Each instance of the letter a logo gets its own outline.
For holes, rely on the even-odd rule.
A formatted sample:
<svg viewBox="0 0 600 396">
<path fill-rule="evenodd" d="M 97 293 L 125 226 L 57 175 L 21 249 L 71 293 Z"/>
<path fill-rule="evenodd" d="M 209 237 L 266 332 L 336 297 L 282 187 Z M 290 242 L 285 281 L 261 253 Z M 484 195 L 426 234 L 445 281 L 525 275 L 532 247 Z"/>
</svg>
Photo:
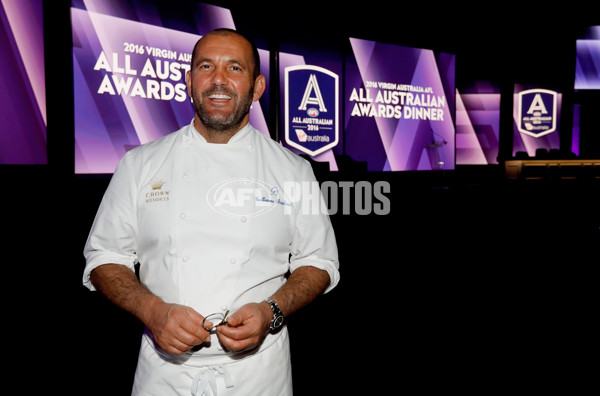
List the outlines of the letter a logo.
<svg viewBox="0 0 600 396">
<path fill-rule="evenodd" d="M 306 110 L 308 104 L 315 105 L 319 105 L 319 112 L 326 112 L 327 110 L 324 103 L 318 83 L 315 74 L 310 74 L 303 97 L 299 107 L 297 108 L 300 110 Z M 311 93 L 314 91 L 315 96 L 311 96 Z"/>
<path fill-rule="evenodd" d="M 547 114 L 548 112 L 545 105 L 544 104 L 541 94 L 537 93 L 532 101 L 532 102 L 527 112 L 527 114 L 532 114 L 536 111 L 540 111 L 543 114 Z"/>
</svg>

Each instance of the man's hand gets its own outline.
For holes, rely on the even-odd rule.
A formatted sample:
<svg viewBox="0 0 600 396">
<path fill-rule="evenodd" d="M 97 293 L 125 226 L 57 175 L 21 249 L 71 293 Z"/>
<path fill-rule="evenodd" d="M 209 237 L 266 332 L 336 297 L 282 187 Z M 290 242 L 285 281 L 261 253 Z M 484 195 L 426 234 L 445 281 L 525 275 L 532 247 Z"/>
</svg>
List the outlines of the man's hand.
<svg viewBox="0 0 600 396">
<path fill-rule="evenodd" d="M 210 334 L 202 328 L 203 316 L 191 308 L 180 305 L 167 303 L 153 294 L 140 283 L 132 270 L 122 265 L 112 264 L 107 264 L 98 267 L 92 271 L 90 278 L 95 287 L 99 290 L 110 300 L 118 306 L 131 313 L 143 322 L 152 333 L 157 344 L 164 350 L 173 354 L 181 354 L 202 343 L 210 341 Z"/>
<path fill-rule="evenodd" d="M 185 353 L 195 346 L 206 342 L 210 342 L 210 335 L 207 331 L 203 329 L 202 324 L 204 317 L 190 307 L 174 304 L 159 302 L 152 308 L 151 313 L 145 323 L 149 330 L 152 332 L 154 339 L 161 348 L 167 352 L 176 355 Z"/>
<path fill-rule="evenodd" d="M 235 352 L 254 348 L 262 342 L 268 332 L 273 313 L 268 303 L 263 302 L 261 303 L 250 303 L 243 306 L 233 314 L 227 318 L 227 325 L 217 326 L 217 335 L 221 344 L 229 350 Z"/>
<path fill-rule="evenodd" d="M 217 333 L 220 343 L 231 351 L 239 351 L 255 347 L 261 343 L 268 332 L 273 315 L 270 305 L 266 302 L 250 303 L 245 305 L 227 319 L 228 326 L 217 326 Z M 297 269 L 292 273 L 285 284 L 270 298 L 276 301 L 283 314 L 288 316 L 313 300 L 323 292 L 329 284 L 330 280 L 328 273 L 315 267 L 305 266 Z"/>
</svg>

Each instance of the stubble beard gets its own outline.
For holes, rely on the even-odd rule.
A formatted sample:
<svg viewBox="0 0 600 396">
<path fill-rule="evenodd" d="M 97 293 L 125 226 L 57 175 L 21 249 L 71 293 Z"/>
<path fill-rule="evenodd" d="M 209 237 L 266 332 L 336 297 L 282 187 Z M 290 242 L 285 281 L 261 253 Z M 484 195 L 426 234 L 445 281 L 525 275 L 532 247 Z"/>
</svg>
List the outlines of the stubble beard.
<svg viewBox="0 0 600 396">
<path fill-rule="evenodd" d="M 236 93 L 224 87 L 218 87 L 205 90 L 200 93 L 192 92 L 194 100 L 195 111 L 202 125 L 209 130 L 220 133 L 235 132 L 239 129 L 244 118 L 249 113 L 253 98 L 254 87 L 253 85 L 245 96 L 240 96 Z M 235 104 L 232 110 L 229 114 L 213 114 L 208 111 L 203 104 L 203 100 L 209 100 L 208 96 L 215 93 L 221 93 L 229 95 Z"/>
</svg>

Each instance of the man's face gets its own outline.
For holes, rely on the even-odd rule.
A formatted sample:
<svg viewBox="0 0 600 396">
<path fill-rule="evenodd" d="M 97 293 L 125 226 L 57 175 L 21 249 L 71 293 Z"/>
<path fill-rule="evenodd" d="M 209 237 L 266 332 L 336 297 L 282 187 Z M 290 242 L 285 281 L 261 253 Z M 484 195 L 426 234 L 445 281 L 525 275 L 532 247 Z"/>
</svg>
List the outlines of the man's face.
<svg viewBox="0 0 600 396">
<path fill-rule="evenodd" d="M 210 34 L 203 38 L 196 50 L 195 63 L 186 77 L 188 91 L 193 100 L 197 116 L 202 124 L 209 129 L 220 132 L 236 131 L 248 121 L 249 115 L 249 110 L 253 100 L 258 100 L 264 89 L 264 76 L 259 76 L 255 82 L 253 78 L 254 65 L 252 61 L 252 50 L 250 44 L 243 38 L 235 34 L 224 35 Z"/>
</svg>

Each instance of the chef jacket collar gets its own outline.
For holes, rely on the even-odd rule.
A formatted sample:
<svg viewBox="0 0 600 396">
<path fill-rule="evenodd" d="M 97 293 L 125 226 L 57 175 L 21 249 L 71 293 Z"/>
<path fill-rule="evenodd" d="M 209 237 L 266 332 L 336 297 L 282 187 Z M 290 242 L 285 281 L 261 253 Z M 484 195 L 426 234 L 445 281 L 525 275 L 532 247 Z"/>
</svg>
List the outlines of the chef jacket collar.
<svg viewBox="0 0 600 396">
<path fill-rule="evenodd" d="M 223 144 L 209 143 L 196 129 L 194 125 L 194 120 L 192 120 L 187 129 L 185 134 L 188 139 L 188 141 L 203 145 L 219 147 L 231 147 L 231 145 L 236 145 L 244 141 L 250 135 L 253 128 L 250 123 L 248 123 L 232 137 L 227 143 Z"/>
</svg>

